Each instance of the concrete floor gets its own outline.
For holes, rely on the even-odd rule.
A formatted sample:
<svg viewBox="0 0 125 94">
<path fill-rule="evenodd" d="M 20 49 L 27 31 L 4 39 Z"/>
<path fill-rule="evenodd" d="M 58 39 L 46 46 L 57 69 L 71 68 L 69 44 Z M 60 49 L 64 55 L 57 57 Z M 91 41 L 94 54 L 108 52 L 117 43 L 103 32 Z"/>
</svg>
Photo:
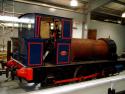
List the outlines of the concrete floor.
<svg viewBox="0 0 125 94">
<path fill-rule="evenodd" d="M 23 93 L 26 91 L 21 88 L 20 87 L 18 83 L 16 82 L 18 81 L 12 81 L 10 80 L 6 81 L 6 79 L 5 75 L 1 75 L 3 76 L 0 76 L 0 94 L 14 94 Z"/>
<path fill-rule="evenodd" d="M 25 94 L 26 92 L 33 91 L 41 89 L 39 84 L 38 86 L 37 84 L 37 86 L 32 83 L 30 83 L 30 84 L 25 82 L 24 80 L 23 83 L 20 83 L 19 80 L 15 80 L 13 81 L 9 79 L 7 82 L 7 77 L 6 79 L 5 75 L 1 75 L 3 76 L 0 76 L 0 94 L 18 94 L 22 93 Z"/>
<path fill-rule="evenodd" d="M 1 77 L 0 75 L 0 94 L 21 94 L 19 93 L 24 94 L 33 94 L 29 92 L 40 90 L 44 90 L 40 88 L 40 85 L 37 85 L 37 86 L 32 83 L 28 84 L 27 84 L 24 80 L 22 84 L 17 80 L 12 81 L 12 80 L 5 81 L 7 80 L 5 76 L 6 75 L 2 75 Z M 90 90 L 87 91 L 88 90 L 84 90 L 84 93 L 84 94 L 107 94 L 107 93 L 101 93 L 102 92 L 104 91 L 106 86 L 107 89 L 109 86 L 110 85 L 103 85 L 101 88 L 104 88 L 104 89 L 102 89 L 102 91 L 101 90 L 100 88 L 99 90 L 100 86 L 99 87 L 95 87 L 91 89 L 92 90 L 97 91 L 98 89 L 98 92 L 100 91 L 101 92 L 99 93 L 94 93 L 95 92 L 91 93 L 93 92 L 89 93 L 86 93 L 90 91 Z M 83 94 L 83 93 L 80 93 L 81 91 L 77 91 L 70 93 L 65 93 L 68 94 Z M 120 82 L 120 84 L 123 83 L 122 89 L 123 88 L 122 90 L 125 90 L 124 88 L 125 88 L 124 84 L 125 86 L 125 80 L 124 82 Z M 120 74 L 120 75 L 123 74 L 125 74 L 125 71 Z M 125 94 L 125 93 L 119 93 L 121 94 Z M 118 85 L 117 87 L 119 88 Z M 83 92 L 83 89 L 82 91 Z"/>
</svg>

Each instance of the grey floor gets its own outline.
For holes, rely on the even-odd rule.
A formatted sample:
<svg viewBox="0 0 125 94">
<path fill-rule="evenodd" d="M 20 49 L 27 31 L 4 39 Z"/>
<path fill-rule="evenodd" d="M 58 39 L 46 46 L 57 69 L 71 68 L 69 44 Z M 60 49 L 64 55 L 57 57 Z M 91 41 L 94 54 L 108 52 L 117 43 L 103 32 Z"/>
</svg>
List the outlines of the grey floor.
<svg viewBox="0 0 125 94">
<path fill-rule="evenodd" d="M 27 94 L 31 91 L 43 90 L 42 89 L 41 87 L 40 89 L 40 85 L 37 85 L 37 86 L 32 83 L 29 84 L 24 81 L 23 81 L 22 85 L 18 80 L 15 80 L 13 81 L 9 79 L 7 82 L 7 80 L 5 76 L 6 75 L 2 75 L 1 77 L 0 75 L 0 94 L 18 94 L 22 93 L 23 94 Z M 104 88 L 106 87 L 104 86 L 108 87 L 106 85 L 101 87 Z M 125 92 L 121 93 L 118 94 L 125 94 Z M 83 94 L 81 93 L 76 93 L 79 94 Z M 98 86 L 97 88 L 94 89 L 97 90 Z M 125 74 L 125 72 L 122 73 Z M 123 83 L 125 82 L 120 82 Z M 90 93 L 85 93 L 88 94 Z M 73 92 L 72 94 L 74 94 Z"/>
<path fill-rule="evenodd" d="M 16 81 L 12 81 L 10 80 L 6 81 L 5 75 L 1 75 L 3 76 L 0 76 L 0 94 L 12 94 L 23 93 L 26 91 L 22 89 L 21 89 L 17 82 Z"/>
<path fill-rule="evenodd" d="M 32 83 L 29 84 L 24 81 L 22 82 L 24 83 L 21 83 L 17 80 L 12 81 L 12 80 L 9 79 L 7 82 L 7 77 L 6 79 L 5 75 L 1 75 L 3 76 L 0 76 L 0 94 L 20 94 L 21 93 L 25 94 L 26 92 L 33 91 L 41 89 L 39 84 L 38 86 L 37 84 L 37 86 Z"/>
</svg>

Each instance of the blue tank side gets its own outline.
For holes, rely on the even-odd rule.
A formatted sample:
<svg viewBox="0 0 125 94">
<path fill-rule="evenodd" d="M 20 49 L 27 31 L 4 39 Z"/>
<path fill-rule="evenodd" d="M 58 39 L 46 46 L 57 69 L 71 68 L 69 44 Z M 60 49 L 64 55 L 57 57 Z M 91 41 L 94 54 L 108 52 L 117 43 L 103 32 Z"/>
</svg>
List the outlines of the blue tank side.
<svg viewBox="0 0 125 94">
<path fill-rule="evenodd" d="M 26 21 L 31 20 L 28 22 L 20 23 L 19 26 L 18 34 L 19 42 L 19 52 L 18 57 L 19 55 L 19 61 L 25 65 L 27 65 L 27 47 L 26 42 L 27 44 L 26 39 L 34 38 L 34 29 L 35 25 L 34 27 L 35 21 L 35 15 L 33 14 L 27 14 L 22 16 L 21 15 L 20 20 L 28 20 Z"/>
</svg>

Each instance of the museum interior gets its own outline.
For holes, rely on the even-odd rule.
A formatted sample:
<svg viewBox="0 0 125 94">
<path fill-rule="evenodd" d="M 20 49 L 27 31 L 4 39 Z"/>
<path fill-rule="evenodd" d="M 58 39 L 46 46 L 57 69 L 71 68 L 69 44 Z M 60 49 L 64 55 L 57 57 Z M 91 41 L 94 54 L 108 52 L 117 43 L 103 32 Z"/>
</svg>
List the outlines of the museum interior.
<svg viewBox="0 0 125 94">
<path fill-rule="evenodd" d="M 0 0 L 0 94 L 125 94 L 125 0 Z"/>
</svg>

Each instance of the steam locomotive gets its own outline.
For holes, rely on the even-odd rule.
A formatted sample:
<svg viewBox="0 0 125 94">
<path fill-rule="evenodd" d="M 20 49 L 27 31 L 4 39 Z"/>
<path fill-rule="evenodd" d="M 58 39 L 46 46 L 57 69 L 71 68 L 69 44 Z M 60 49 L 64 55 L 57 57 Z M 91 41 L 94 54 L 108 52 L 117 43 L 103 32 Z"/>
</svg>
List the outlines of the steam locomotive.
<svg viewBox="0 0 125 94">
<path fill-rule="evenodd" d="M 41 85 L 56 84 L 62 84 L 72 82 L 81 81 L 90 79 L 103 77 L 107 76 L 112 75 L 119 72 L 124 69 L 124 65 L 122 60 L 117 59 L 116 49 L 116 45 L 114 41 L 110 39 L 106 38 L 102 38 L 97 40 L 87 39 L 73 39 L 72 36 L 72 19 L 68 18 L 54 16 L 36 13 L 29 13 L 23 15 L 19 17 L 21 21 L 26 21 L 28 22 L 23 22 L 19 24 L 18 38 L 13 38 L 12 41 L 13 48 L 12 53 L 8 58 L 7 67 L 8 70 L 11 70 L 12 77 L 13 79 L 15 75 L 21 79 L 24 79 L 28 81 L 28 82 L 41 83 Z"/>
</svg>

